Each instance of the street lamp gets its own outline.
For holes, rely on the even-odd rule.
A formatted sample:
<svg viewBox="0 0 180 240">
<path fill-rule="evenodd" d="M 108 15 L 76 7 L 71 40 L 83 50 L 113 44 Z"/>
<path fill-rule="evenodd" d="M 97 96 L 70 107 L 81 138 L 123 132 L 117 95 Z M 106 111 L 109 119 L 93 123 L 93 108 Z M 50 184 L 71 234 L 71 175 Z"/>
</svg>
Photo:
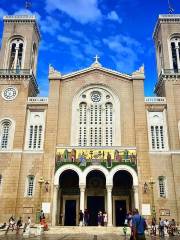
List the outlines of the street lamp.
<svg viewBox="0 0 180 240">
<path fill-rule="evenodd" d="M 41 198 L 42 186 L 45 181 L 43 177 L 41 177 L 38 182 L 39 184 L 39 212 L 41 209 Z"/>
<path fill-rule="evenodd" d="M 152 200 L 151 213 L 153 218 L 156 219 L 156 212 L 155 208 L 154 193 L 154 186 L 155 182 L 152 177 L 151 177 L 149 181 L 150 188 L 151 190 L 151 196 L 152 198 L 151 202 Z"/>
</svg>

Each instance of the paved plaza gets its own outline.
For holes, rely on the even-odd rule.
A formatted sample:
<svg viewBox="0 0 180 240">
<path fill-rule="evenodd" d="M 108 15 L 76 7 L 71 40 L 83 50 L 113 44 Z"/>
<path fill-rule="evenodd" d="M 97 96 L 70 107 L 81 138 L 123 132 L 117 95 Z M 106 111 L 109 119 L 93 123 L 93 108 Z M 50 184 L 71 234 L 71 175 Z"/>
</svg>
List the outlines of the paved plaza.
<svg viewBox="0 0 180 240">
<path fill-rule="evenodd" d="M 49 235 L 44 235 L 40 237 L 33 237 L 25 238 L 21 235 L 9 234 L 10 235 L 2 235 L 0 236 L 0 240 L 21 240 L 25 239 L 38 240 L 129 240 L 129 236 L 127 236 L 127 237 L 110 234 L 97 235 L 79 234 L 58 234 L 47 236 Z M 163 238 L 161 239 L 168 240 L 166 239 L 173 240 L 179 240 L 180 238 L 179 236 L 175 236 L 177 237 L 169 237 Z M 159 237 L 148 237 L 147 235 L 147 240 L 154 239 L 159 239 Z"/>
</svg>

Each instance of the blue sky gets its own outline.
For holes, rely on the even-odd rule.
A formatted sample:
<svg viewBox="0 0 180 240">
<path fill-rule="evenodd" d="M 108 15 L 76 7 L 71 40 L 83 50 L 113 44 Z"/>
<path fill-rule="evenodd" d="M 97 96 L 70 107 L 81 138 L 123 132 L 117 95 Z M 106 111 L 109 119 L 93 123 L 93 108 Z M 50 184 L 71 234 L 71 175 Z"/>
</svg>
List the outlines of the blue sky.
<svg viewBox="0 0 180 240">
<path fill-rule="evenodd" d="M 42 38 L 39 51 L 38 66 L 38 75 L 37 79 L 39 86 L 41 96 L 48 96 L 48 65 L 51 64 L 63 74 L 78 70 L 89 66 L 93 62 L 93 58 L 97 53 L 100 57 L 100 61 L 104 67 L 110 68 L 125 73 L 131 73 L 139 68 L 143 63 L 145 66 L 145 72 L 146 76 L 145 85 L 145 96 L 152 96 L 155 83 L 157 79 L 156 70 L 156 64 L 154 46 L 152 38 L 153 30 L 159 14 L 168 13 L 168 0 L 75 0 L 31 0 L 32 4 L 30 11 L 37 16 L 41 31 Z M 12 14 L 23 14 L 28 10 L 24 10 L 25 0 L 0 0 L 0 36 L 2 36 L 3 26 L 2 19 L 3 15 Z M 180 13 L 180 0 L 171 0 L 176 13 Z"/>
</svg>

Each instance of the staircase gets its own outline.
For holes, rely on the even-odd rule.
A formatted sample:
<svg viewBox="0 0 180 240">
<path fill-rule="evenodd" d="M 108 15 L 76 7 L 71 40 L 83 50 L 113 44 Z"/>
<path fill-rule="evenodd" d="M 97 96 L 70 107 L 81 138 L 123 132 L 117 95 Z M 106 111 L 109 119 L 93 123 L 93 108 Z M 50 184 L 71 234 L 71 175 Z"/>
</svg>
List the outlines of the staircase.
<svg viewBox="0 0 180 240">
<path fill-rule="evenodd" d="M 44 233 L 48 235 L 51 234 L 81 234 L 96 235 L 109 234 L 124 235 L 123 228 L 124 227 L 85 227 L 73 226 L 75 227 L 67 226 L 57 226 L 55 227 L 50 227 L 49 231 L 48 231 Z M 130 235 L 130 229 L 128 226 L 127 231 L 127 235 Z"/>
</svg>

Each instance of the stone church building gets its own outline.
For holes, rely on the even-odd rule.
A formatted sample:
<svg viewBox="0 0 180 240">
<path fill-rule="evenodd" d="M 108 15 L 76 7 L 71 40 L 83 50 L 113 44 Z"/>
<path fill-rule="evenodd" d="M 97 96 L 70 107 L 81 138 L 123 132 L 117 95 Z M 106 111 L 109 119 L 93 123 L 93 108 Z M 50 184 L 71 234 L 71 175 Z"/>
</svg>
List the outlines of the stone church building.
<svg viewBox="0 0 180 240">
<path fill-rule="evenodd" d="M 40 209 L 44 210 L 48 222 L 53 225 L 65 225 L 69 226 L 78 225 L 79 211 L 88 209 L 90 226 L 97 226 L 97 215 L 99 211 L 106 211 L 108 215 L 108 226 L 123 226 L 126 212 L 137 207 L 149 220 L 152 216 L 173 219 L 180 223 L 180 61 L 180 15 L 168 15 L 159 15 L 153 35 L 157 58 L 158 79 L 155 88 L 156 97 L 144 97 L 144 90 L 145 75 L 143 67 L 129 75 L 103 67 L 97 57 L 90 67 L 78 71 L 63 75 L 51 66 L 49 68 L 49 97 L 38 97 L 38 87 L 36 79 L 37 61 L 40 34 L 37 22 L 34 16 L 5 16 L 0 59 L 0 222 L 7 221 L 12 214 L 17 217 L 22 216 L 25 220 L 29 215 L 35 222 Z"/>
</svg>

